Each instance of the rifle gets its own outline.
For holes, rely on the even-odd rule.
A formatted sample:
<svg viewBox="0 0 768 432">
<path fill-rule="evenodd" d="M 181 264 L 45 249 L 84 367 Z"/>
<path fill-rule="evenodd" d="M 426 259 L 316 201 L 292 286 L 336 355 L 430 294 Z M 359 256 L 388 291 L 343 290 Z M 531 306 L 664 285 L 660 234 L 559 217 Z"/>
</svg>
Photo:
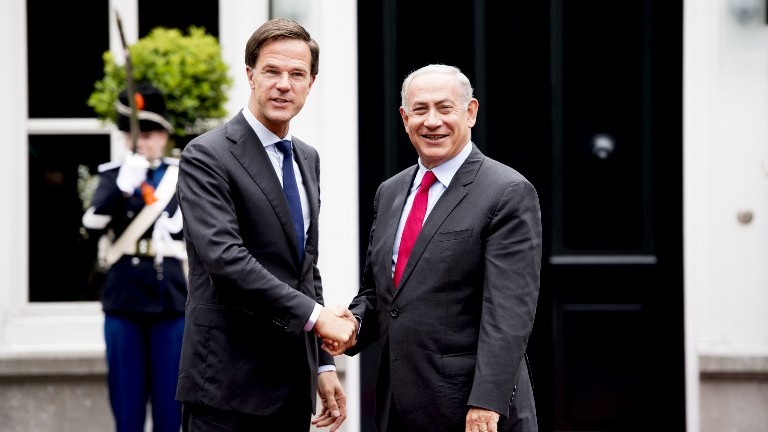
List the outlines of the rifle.
<svg viewBox="0 0 768 432">
<path fill-rule="evenodd" d="M 135 98 L 135 85 L 129 48 L 126 42 L 121 19 L 119 14 L 116 10 L 115 14 L 119 33 L 125 57 L 125 63 L 127 90 L 127 98 L 129 102 L 129 106 L 131 110 L 131 114 L 129 120 L 129 124 L 132 148 L 132 152 L 136 153 L 139 131 L 138 115 Z"/>
<path fill-rule="evenodd" d="M 117 25 L 125 57 L 126 83 L 127 87 L 126 91 L 131 113 L 129 120 L 129 125 L 131 140 L 131 147 L 132 153 L 136 153 L 137 149 L 139 130 L 138 110 L 136 104 L 136 88 L 133 75 L 130 51 L 126 41 L 121 20 L 118 12 L 116 10 L 115 15 L 116 15 Z M 157 199 L 154 194 L 154 187 L 145 181 L 140 188 L 145 204 L 148 205 L 154 203 Z"/>
</svg>

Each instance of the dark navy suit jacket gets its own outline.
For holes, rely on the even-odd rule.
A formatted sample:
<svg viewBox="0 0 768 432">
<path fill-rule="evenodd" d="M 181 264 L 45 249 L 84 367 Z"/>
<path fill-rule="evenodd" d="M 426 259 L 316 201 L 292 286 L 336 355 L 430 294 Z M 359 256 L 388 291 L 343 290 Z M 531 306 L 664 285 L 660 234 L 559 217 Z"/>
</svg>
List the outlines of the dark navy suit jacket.
<svg viewBox="0 0 768 432">
<path fill-rule="evenodd" d="M 303 263 L 298 258 L 297 242 L 287 202 L 277 175 L 261 142 L 242 114 L 238 114 L 227 123 L 195 139 L 186 146 L 181 156 L 178 196 L 184 216 L 184 232 L 189 260 L 189 290 L 186 322 L 177 395 L 178 400 L 236 412 L 262 415 L 274 412 L 284 400 L 293 385 L 307 387 L 307 403 L 315 408 L 318 365 L 334 364 L 332 357 L 319 348 L 319 340 L 313 333 L 302 331 L 317 302 L 323 303 L 322 285 L 317 267 L 319 196 L 319 157 L 315 149 L 293 137 L 295 158 L 300 169 L 309 201 L 311 221 L 308 232 Z"/>
</svg>

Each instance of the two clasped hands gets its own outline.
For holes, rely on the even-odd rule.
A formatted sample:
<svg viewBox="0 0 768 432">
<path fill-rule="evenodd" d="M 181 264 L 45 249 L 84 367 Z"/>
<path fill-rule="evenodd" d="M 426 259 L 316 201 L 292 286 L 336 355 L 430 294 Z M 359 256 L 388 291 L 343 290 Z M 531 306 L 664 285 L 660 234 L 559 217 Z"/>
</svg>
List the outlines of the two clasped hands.
<svg viewBox="0 0 768 432">
<path fill-rule="evenodd" d="M 355 345 L 358 325 L 358 321 L 346 307 L 339 305 L 331 307 L 324 307 L 321 312 L 314 327 L 315 334 L 323 339 L 323 343 L 322 348 L 331 355 L 339 355 L 344 353 L 346 349 Z"/>
<path fill-rule="evenodd" d="M 314 327 L 315 334 L 323 340 L 322 349 L 334 356 L 342 354 L 349 348 L 355 345 L 359 323 L 352 313 L 344 306 L 323 307 Z M 337 380 L 326 380 L 322 373 L 318 378 L 318 392 L 322 405 L 322 410 L 312 421 L 312 426 L 321 427 L 331 426 L 332 432 L 339 427 L 346 417 L 346 399 L 344 393 Z"/>
</svg>

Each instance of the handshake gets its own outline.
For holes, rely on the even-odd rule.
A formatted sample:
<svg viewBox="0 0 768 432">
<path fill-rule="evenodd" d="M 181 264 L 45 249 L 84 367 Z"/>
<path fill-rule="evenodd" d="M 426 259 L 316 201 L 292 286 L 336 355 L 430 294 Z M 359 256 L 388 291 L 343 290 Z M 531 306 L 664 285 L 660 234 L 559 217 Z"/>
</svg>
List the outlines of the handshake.
<svg viewBox="0 0 768 432">
<path fill-rule="evenodd" d="M 355 345 L 359 323 L 352 313 L 345 307 L 340 305 L 329 308 L 324 306 L 314 326 L 314 333 L 323 339 L 322 349 L 332 355 L 338 355 L 343 354 L 345 350 Z"/>
</svg>

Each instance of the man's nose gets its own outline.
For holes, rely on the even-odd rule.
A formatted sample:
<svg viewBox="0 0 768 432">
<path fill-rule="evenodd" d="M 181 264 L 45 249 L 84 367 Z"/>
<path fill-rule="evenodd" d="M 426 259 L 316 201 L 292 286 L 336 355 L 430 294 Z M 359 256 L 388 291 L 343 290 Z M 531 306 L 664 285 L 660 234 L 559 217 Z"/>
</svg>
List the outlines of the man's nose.
<svg viewBox="0 0 768 432">
<path fill-rule="evenodd" d="M 282 72 L 279 77 L 276 83 L 277 86 L 281 88 L 290 88 L 291 84 L 290 78 L 288 72 Z"/>
<path fill-rule="evenodd" d="M 436 111 L 438 110 L 429 110 L 429 111 L 424 122 L 425 126 L 430 127 L 436 127 L 440 125 L 441 123 L 441 118 L 439 112 Z"/>
</svg>

